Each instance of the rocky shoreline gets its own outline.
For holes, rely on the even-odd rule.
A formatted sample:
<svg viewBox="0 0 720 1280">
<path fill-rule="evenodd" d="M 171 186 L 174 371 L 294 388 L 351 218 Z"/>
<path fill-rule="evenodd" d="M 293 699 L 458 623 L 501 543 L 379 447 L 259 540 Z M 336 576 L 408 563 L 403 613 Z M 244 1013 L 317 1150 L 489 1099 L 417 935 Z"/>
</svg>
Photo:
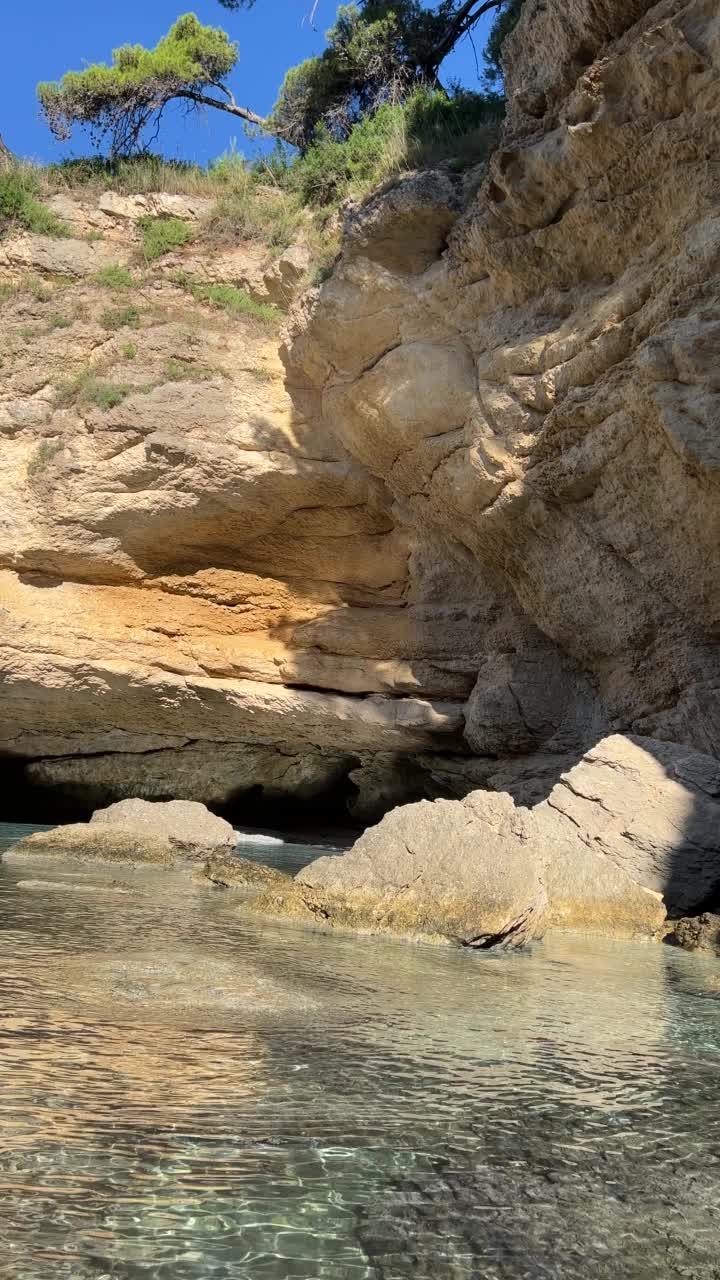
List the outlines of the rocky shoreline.
<svg viewBox="0 0 720 1280">
<path fill-rule="evenodd" d="M 552 930 L 574 930 L 621 938 L 673 939 L 687 948 L 720 948 L 719 920 L 704 910 L 720 891 L 720 766 L 710 757 L 665 743 L 616 735 L 599 742 L 560 782 L 548 799 L 532 809 L 517 807 L 509 795 L 475 790 L 462 801 L 420 802 L 398 808 L 364 833 L 346 854 L 319 857 L 292 877 L 234 851 L 236 836 L 230 824 L 193 802 L 124 801 L 94 814 L 90 822 L 26 836 L 4 855 L 11 865 L 49 859 L 64 863 L 151 865 L 192 871 L 195 884 L 237 893 L 238 912 L 311 927 L 486 949 L 523 947 Z"/>
</svg>

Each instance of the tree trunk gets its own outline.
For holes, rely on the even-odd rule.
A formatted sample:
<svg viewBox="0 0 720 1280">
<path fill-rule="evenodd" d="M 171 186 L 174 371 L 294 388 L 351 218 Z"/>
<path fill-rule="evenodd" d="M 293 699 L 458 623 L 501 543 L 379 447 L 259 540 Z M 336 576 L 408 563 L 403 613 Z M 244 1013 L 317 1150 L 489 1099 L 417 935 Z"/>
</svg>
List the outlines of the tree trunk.
<svg viewBox="0 0 720 1280">
<path fill-rule="evenodd" d="M 13 155 L 4 143 L 1 133 L 0 135 L 0 169 L 1 169 L 11 163 L 13 159 Z"/>
</svg>

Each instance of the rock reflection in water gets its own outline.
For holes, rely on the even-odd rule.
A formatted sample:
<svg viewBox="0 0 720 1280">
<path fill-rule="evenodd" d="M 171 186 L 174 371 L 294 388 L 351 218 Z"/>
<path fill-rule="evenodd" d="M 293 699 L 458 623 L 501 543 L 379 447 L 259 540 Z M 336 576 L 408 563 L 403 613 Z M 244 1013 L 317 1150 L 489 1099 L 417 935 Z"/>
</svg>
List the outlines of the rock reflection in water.
<svg viewBox="0 0 720 1280">
<path fill-rule="evenodd" d="M 552 939 L 528 956 L 479 956 L 239 922 L 231 895 L 197 890 L 166 876 L 159 885 L 134 878 L 127 896 L 18 889 L 27 872 L 0 870 L 0 1125 L 4 1137 L 0 1157 L 0 1278 L 96 1280 L 101 1276 L 302 1280 L 417 1277 L 438 1280 L 607 1277 L 714 1276 L 718 1205 L 720 1133 L 716 1102 L 720 1041 L 719 963 L 661 947 Z"/>
</svg>

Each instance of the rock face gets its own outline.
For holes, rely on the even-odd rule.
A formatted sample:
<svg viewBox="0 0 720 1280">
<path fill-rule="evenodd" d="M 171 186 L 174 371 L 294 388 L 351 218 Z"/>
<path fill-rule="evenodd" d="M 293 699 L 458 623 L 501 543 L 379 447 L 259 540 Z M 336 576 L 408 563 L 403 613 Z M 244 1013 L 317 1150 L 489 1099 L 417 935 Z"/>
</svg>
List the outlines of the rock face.
<svg viewBox="0 0 720 1280">
<path fill-rule="evenodd" d="M 562 777 L 547 799 L 533 809 L 517 808 L 510 796 L 475 790 L 462 801 L 423 802 L 395 809 L 341 857 L 322 857 L 300 872 L 286 903 L 280 893 L 264 904 L 269 913 L 296 919 L 306 885 L 314 892 L 307 911 L 346 926 L 390 933 L 443 936 L 475 946 L 520 945 L 551 927 L 582 929 L 609 934 L 659 936 L 667 908 L 673 915 L 698 905 L 720 891 L 720 767 L 714 759 L 689 749 L 659 741 L 615 735 L 603 740 Z"/>
<path fill-rule="evenodd" d="M 0 281 L 14 285 L 39 272 L 44 288 L 20 289 L 4 300 L 0 419 L 7 494 L 0 517 L 0 677 L 3 682 L 2 756 L 11 793 L 68 798 L 78 810 L 137 794 L 156 800 L 178 795 L 242 811 L 261 797 L 273 813 L 288 798 L 325 814 L 332 799 L 366 822 L 401 802 L 505 789 L 522 804 L 543 802 L 590 748 L 612 732 L 683 745 L 717 759 L 720 752 L 719 365 L 720 178 L 713 161 L 720 138 L 720 44 L 715 0 L 526 0 L 521 21 L 506 46 L 509 113 L 503 142 L 484 172 L 411 175 L 348 214 L 342 254 L 330 280 L 296 298 L 283 334 L 211 310 L 174 282 L 178 268 L 197 281 L 222 280 L 287 305 L 302 281 L 302 256 L 276 264 L 251 247 L 207 254 L 198 242 L 154 268 L 121 301 L 97 280 L 103 266 L 119 261 L 138 274 L 135 222 L 151 201 L 63 200 L 76 238 L 13 237 L 0 243 Z M 661 840 L 640 851 L 617 804 L 602 837 L 605 874 L 665 884 L 669 856 Z M 88 369 L 128 390 L 111 409 L 57 393 L 63 381 Z M 106 329 L 104 317 L 131 302 L 140 313 L 133 331 Z M 584 801 L 561 793 L 566 831 Z M 204 212 L 188 205 L 174 212 L 191 220 Z M 697 826 L 705 801 L 695 787 Z"/>
<path fill-rule="evenodd" d="M 555 787 L 547 800 L 533 811 L 550 841 L 554 832 L 573 832 L 589 850 L 645 888 L 662 895 L 669 911 L 675 915 L 699 906 L 720 889 L 720 766 L 716 760 L 689 749 L 650 739 L 630 739 L 616 735 L 600 742 Z M 548 858 L 551 897 L 561 896 L 552 856 Z"/>
</svg>

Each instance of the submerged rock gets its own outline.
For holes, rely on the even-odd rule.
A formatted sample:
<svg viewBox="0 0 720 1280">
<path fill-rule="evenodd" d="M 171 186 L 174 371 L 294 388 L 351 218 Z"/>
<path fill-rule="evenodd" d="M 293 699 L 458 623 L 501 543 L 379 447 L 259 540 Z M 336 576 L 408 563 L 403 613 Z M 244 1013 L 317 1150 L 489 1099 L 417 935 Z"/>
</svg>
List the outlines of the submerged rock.
<svg viewBox="0 0 720 1280">
<path fill-rule="evenodd" d="M 217 854 L 208 859 L 198 876 L 198 880 L 203 880 L 224 888 L 244 890 L 256 890 L 275 885 L 292 885 L 293 881 L 291 877 L 264 864 L 239 856 Z"/>
<path fill-rule="evenodd" d="M 311 1013 L 319 1007 L 319 1002 L 311 995 L 248 964 L 239 967 L 235 958 L 184 947 L 161 951 L 141 951 L 117 955 L 101 952 L 61 958 L 57 966 L 57 982 L 81 998 L 102 1005 L 120 1003 L 130 1010 L 134 1005 L 159 1017 L 164 1010 L 169 1013 L 187 1011 L 226 1014 L 238 1013 L 245 1017 L 276 1017 Z"/>
<path fill-rule="evenodd" d="M 696 917 L 687 917 L 679 920 L 675 925 L 671 936 L 678 945 L 688 950 L 708 950 L 713 951 L 720 955 L 720 914 L 704 913 Z"/>
<path fill-rule="evenodd" d="M 112 893 L 126 895 L 133 891 L 129 886 L 117 884 L 103 884 L 73 881 L 32 879 L 19 881 L 16 885 L 18 889 L 26 891 L 86 893 Z"/>
<path fill-rule="evenodd" d="M 117 827 L 167 840 L 174 851 L 181 855 L 197 857 L 214 850 L 228 850 L 235 846 L 236 838 L 234 830 L 229 822 L 213 814 L 200 802 L 177 800 L 163 802 L 151 802 L 140 799 L 126 799 L 94 812 L 90 821 L 91 826 Z"/>
</svg>

